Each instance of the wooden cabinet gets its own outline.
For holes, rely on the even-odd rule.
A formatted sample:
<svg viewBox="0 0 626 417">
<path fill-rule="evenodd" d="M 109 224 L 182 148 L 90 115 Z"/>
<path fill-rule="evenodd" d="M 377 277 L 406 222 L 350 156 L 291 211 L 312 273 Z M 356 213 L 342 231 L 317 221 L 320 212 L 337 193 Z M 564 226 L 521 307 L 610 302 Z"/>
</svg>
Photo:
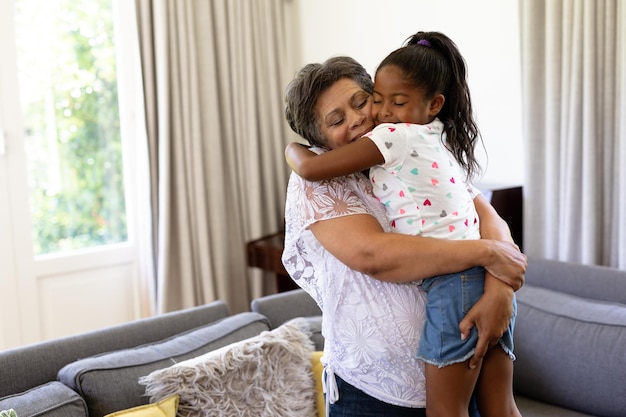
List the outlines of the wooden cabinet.
<svg viewBox="0 0 626 417">
<path fill-rule="evenodd" d="M 284 245 L 284 232 L 281 231 L 247 242 L 246 246 L 248 266 L 253 267 L 257 267 L 269 272 L 274 273 L 277 291 L 282 292 L 294 289 L 299 288 L 290 277 L 284 267 L 281 261 L 281 257 Z"/>
<path fill-rule="evenodd" d="M 523 190 L 522 186 L 506 187 L 490 186 L 486 183 L 484 187 L 478 187 L 482 191 L 484 196 L 489 200 L 499 214 L 508 224 L 511 230 L 511 233 L 516 244 L 523 250 Z"/>
</svg>

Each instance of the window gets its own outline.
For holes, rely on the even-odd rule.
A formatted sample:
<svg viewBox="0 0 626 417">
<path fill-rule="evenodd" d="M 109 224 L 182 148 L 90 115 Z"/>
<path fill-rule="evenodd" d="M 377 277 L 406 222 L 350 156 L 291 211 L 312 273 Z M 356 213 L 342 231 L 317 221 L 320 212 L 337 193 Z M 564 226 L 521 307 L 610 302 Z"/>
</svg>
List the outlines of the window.
<svg viewBox="0 0 626 417">
<path fill-rule="evenodd" d="M 49 254 L 123 242 L 127 240 L 126 214 L 117 85 L 116 62 L 113 28 L 112 0 L 15 0 L 15 24 L 20 97 L 24 125 L 25 147 L 28 164 L 32 234 L 35 255 Z"/>
</svg>

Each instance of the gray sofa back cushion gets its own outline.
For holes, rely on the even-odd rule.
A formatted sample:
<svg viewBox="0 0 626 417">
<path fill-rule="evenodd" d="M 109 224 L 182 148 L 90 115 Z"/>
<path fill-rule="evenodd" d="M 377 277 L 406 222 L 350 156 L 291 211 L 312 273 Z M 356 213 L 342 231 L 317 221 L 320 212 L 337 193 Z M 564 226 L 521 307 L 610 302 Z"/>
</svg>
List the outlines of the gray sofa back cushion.
<svg viewBox="0 0 626 417">
<path fill-rule="evenodd" d="M 307 292 L 302 289 L 293 290 L 265 296 L 255 299 L 251 303 L 251 311 L 257 312 L 267 317 L 270 321 L 272 328 L 276 328 L 288 321 L 294 318 L 298 317 L 321 316 L 321 310 L 315 301 Z"/>
<path fill-rule="evenodd" d="M 156 370 L 168 367 L 177 362 L 192 358 L 216 349 L 255 335 L 270 328 L 269 323 L 265 317 L 256 313 L 241 313 L 222 320 L 173 337 L 164 341 L 109 353 L 70 363 L 59 371 L 58 379 L 81 395 L 87 404 L 90 417 L 100 417 L 113 412 L 148 403 L 144 388 L 138 381 L 140 377 L 147 375 Z"/>
<path fill-rule="evenodd" d="M 622 417 L 626 408 L 626 389 L 624 383 L 626 372 L 626 306 L 618 303 L 596 301 L 577 297 L 526 284 L 517 294 L 518 312 L 515 328 L 515 352 L 517 359 L 515 363 L 514 384 L 516 392 L 531 398 L 593 415 L 612 417 Z M 593 280 L 586 285 L 593 287 Z"/>
<path fill-rule="evenodd" d="M 75 392 L 66 386 L 59 382 L 53 381 L 20 393 L 11 395 L 0 399 L 0 410 L 14 409 L 18 417 L 88 417 L 88 413 L 86 405 L 82 398 Z"/>
<path fill-rule="evenodd" d="M 525 284 L 550 289 L 580 297 L 603 301 L 617 302 L 626 305 L 626 271 L 602 266 L 584 265 L 575 263 L 537 258 L 529 258 Z"/>
<path fill-rule="evenodd" d="M 321 332 L 322 314 L 320 308 L 312 297 L 305 291 L 301 289 L 297 289 L 289 291 L 265 296 L 255 299 L 251 303 L 251 311 L 259 313 L 267 317 L 273 329 L 278 327 L 288 321 L 297 317 L 302 317 L 307 319 L 311 334 L 311 338 L 315 346 L 315 350 L 322 351 L 324 347 L 324 338 Z"/>
<path fill-rule="evenodd" d="M 0 352 L 0 397 L 22 392 L 56 379 L 58 371 L 64 366 L 79 359 L 114 350 L 133 347 L 142 344 L 159 341 L 177 334 L 227 317 L 229 313 L 227 305 L 222 301 L 216 301 L 205 305 L 160 315 L 85 333 L 56 339 Z"/>
</svg>

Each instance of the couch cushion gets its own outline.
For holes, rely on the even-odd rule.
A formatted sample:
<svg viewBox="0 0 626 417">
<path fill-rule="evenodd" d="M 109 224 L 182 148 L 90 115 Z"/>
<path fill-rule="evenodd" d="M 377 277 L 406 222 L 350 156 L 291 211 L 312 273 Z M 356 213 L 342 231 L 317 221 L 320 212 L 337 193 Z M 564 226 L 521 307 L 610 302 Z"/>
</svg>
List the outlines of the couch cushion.
<svg viewBox="0 0 626 417">
<path fill-rule="evenodd" d="M 291 319 L 298 317 L 321 316 L 321 310 L 315 301 L 307 292 L 302 289 L 293 290 L 265 296 L 254 299 L 251 303 L 251 311 L 260 313 L 267 317 L 270 321 L 272 328 L 276 328 Z"/>
<path fill-rule="evenodd" d="M 222 320 L 173 337 L 160 342 L 109 353 L 77 361 L 67 365 L 59 371 L 58 379 L 76 391 L 84 398 L 88 408 L 90 417 L 100 417 L 119 410 L 147 404 L 149 399 L 144 395 L 144 388 L 138 382 L 139 377 L 146 375 L 155 370 L 165 368 L 177 362 L 188 359 L 252 336 L 270 328 L 266 317 L 256 313 L 241 313 Z"/>
<path fill-rule="evenodd" d="M 324 339 L 321 332 L 322 317 L 320 308 L 311 296 L 305 291 L 301 289 L 293 290 L 265 296 L 255 299 L 251 303 L 251 311 L 259 313 L 268 318 L 272 327 L 275 328 L 292 319 L 299 317 L 305 317 L 309 323 L 311 331 L 311 338 L 315 345 L 316 350 L 323 350 L 324 346 Z"/>
<path fill-rule="evenodd" d="M 179 395 L 172 395 L 154 403 L 139 406 L 109 414 L 105 417 L 176 417 L 179 401 Z"/>
<path fill-rule="evenodd" d="M 531 257 L 528 261 L 528 266 L 525 276 L 525 284 L 565 293 L 576 296 L 601 301 L 608 301 L 626 304 L 626 271 L 604 266 L 590 265 L 583 265 L 579 263 L 567 262 Z"/>
<path fill-rule="evenodd" d="M 33 417 L 37 416 L 48 417 L 88 417 L 88 413 L 86 405 L 82 398 L 75 392 L 66 386 L 59 382 L 53 381 L 21 393 L 0 398 L 0 410 L 7 409 L 14 409 L 18 417 Z"/>
<path fill-rule="evenodd" d="M 323 391 L 323 373 L 324 367 L 321 362 L 321 358 L 323 355 L 323 351 L 315 351 L 311 353 L 311 368 L 315 385 L 316 397 L 317 417 L 323 417 L 326 415 L 325 410 L 325 397 Z"/>
<path fill-rule="evenodd" d="M 5 396 L 24 391 L 57 379 L 57 373 L 64 366 L 79 359 L 110 351 L 134 347 L 140 344 L 153 343 L 224 318 L 229 315 L 227 304 L 222 301 L 215 301 L 204 305 L 151 317 L 87 332 L 11 349 L 0 352 L 0 398 Z"/>
<path fill-rule="evenodd" d="M 146 394 L 154 401 L 175 394 L 180 395 L 178 417 L 202 417 L 216 415 L 223 417 L 265 417 L 284 416 L 317 417 L 315 387 L 311 366 L 311 355 L 313 348 L 306 320 L 300 318 L 288 322 L 271 331 L 266 331 L 256 336 L 154 372 L 139 380 L 146 385 Z"/>
<path fill-rule="evenodd" d="M 515 396 L 516 403 L 520 412 L 523 417 L 596 417 L 591 414 L 581 413 L 541 402 L 537 401 L 521 396 Z"/>
<path fill-rule="evenodd" d="M 624 389 L 624 379 L 626 369 L 626 305 L 585 299 L 547 289 L 526 285 L 517 293 L 518 313 L 515 329 L 515 353 L 518 359 L 515 363 L 514 384 L 516 392 L 531 398 L 589 414 L 607 416 L 623 416 L 626 409 L 626 397 Z M 587 284 L 593 286 L 593 280 Z"/>
<path fill-rule="evenodd" d="M 324 347 L 324 338 L 321 331 L 322 317 L 321 315 L 319 316 L 303 317 L 306 321 L 309 327 L 310 331 L 310 337 L 314 344 L 315 350 L 319 351 L 323 351 Z"/>
</svg>

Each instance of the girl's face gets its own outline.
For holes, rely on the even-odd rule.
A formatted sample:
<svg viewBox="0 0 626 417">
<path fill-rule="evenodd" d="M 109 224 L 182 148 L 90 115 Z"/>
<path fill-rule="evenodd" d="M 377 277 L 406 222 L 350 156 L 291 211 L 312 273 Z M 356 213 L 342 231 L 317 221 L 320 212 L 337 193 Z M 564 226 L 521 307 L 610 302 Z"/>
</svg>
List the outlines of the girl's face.
<svg viewBox="0 0 626 417">
<path fill-rule="evenodd" d="M 396 66 L 388 65 L 378 70 L 375 77 L 372 111 L 372 116 L 376 124 L 385 123 L 401 123 L 426 124 L 432 121 L 443 105 L 443 101 L 439 104 L 437 100 L 443 100 L 441 93 L 430 99 L 424 97 L 422 90 L 415 87 L 407 78 L 402 70 Z"/>
<path fill-rule="evenodd" d="M 332 149 L 345 145 L 361 137 L 366 133 L 373 129 L 374 124 L 371 113 L 371 96 L 365 91 L 353 80 L 345 78 L 337 81 L 320 96 L 316 104 L 315 109 L 321 124 L 321 131 L 328 147 Z"/>
</svg>

